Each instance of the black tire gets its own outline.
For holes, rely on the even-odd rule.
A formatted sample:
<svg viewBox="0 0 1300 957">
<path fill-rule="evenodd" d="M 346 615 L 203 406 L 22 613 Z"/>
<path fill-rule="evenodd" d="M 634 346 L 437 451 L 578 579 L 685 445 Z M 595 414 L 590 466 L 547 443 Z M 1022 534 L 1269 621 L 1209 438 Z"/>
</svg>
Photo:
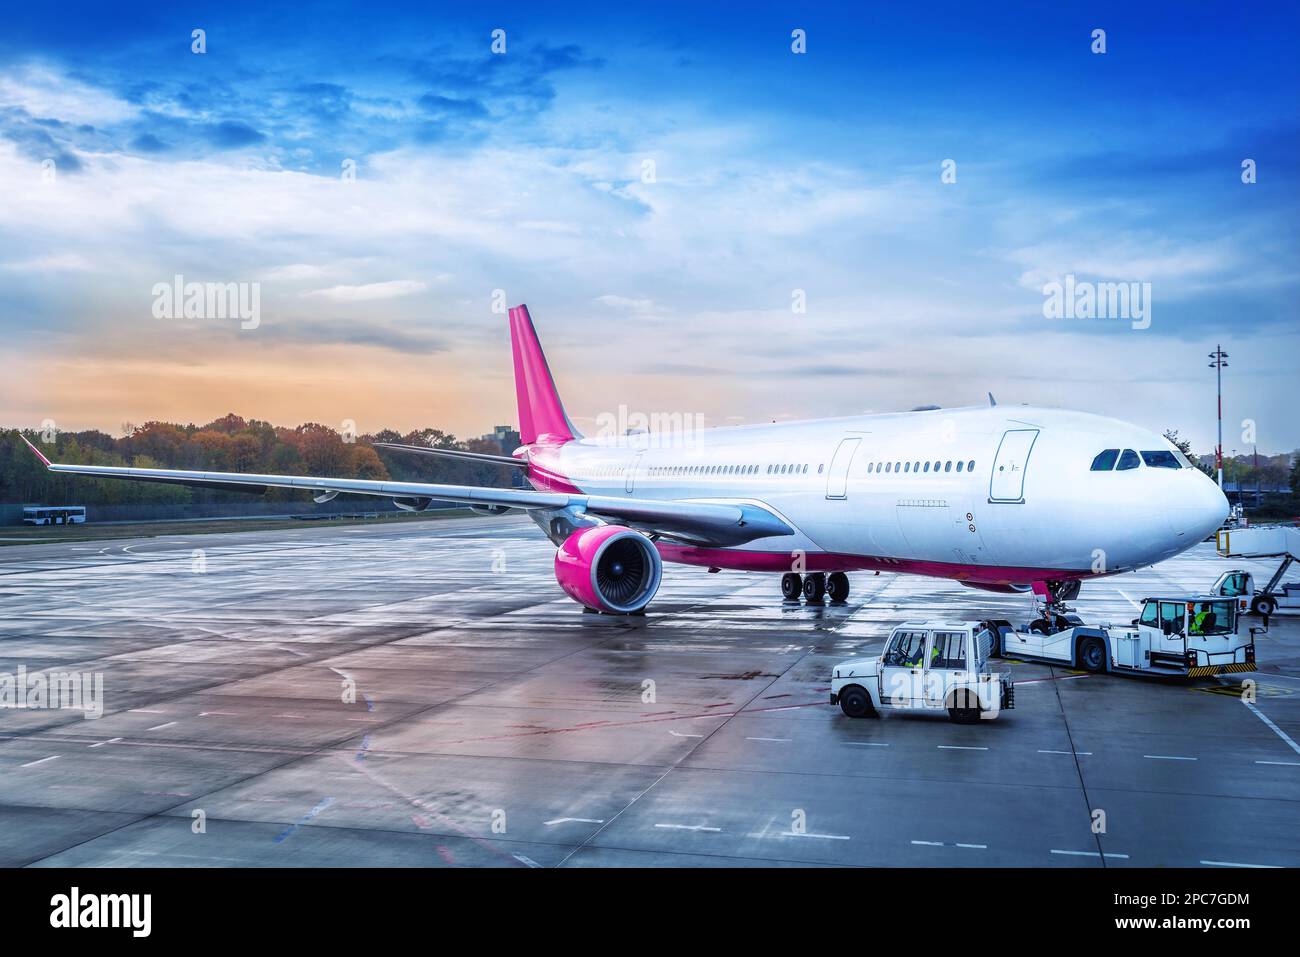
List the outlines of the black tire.
<svg viewBox="0 0 1300 957">
<path fill-rule="evenodd" d="M 823 574 L 811 574 L 804 577 L 802 592 L 806 601 L 810 603 L 819 603 L 823 601 L 826 591 L 826 580 Z"/>
<path fill-rule="evenodd" d="M 782 576 L 781 583 L 781 587 L 783 598 L 788 601 L 797 601 L 801 595 L 802 587 L 802 579 L 800 575 L 793 573 L 787 573 Z"/>
<path fill-rule="evenodd" d="M 991 636 L 990 659 L 997 659 L 1002 657 L 1002 638 L 1000 629 L 995 626 L 990 626 L 989 629 Z"/>
<path fill-rule="evenodd" d="M 1106 671 L 1106 653 L 1104 644 L 1100 638 L 1094 636 L 1090 636 L 1082 639 L 1079 645 L 1077 659 L 1079 666 L 1088 672 L 1099 673 Z"/>
<path fill-rule="evenodd" d="M 839 603 L 847 601 L 850 589 L 848 576 L 842 572 L 834 572 L 827 577 L 826 588 L 827 594 L 832 602 Z"/>
<path fill-rule="evenodd" d="M 1274 600 L 1270 597 L 1257 597 L 1252 601 L 1251 610 L 1256 614 L 1262 617 L 1267 617 L 1272 615 L 1276 609 Z"/>
<path fill-rule="evenodd" d="M 958 689 L 948 700 L 948 710 L 951 722 L 962 724 L 974 724 L 980 720 L 980 710 L 978 698 L 974 692 L 968 689 Z"/>
<path fill-rule="evenodd" d="M 851 685 L 844 688 L 839 694 L 839 702 L 842 712 L 850 718 L 860 718 L 877 715 L 868 692 L 860 686 Z"/>
</svg>

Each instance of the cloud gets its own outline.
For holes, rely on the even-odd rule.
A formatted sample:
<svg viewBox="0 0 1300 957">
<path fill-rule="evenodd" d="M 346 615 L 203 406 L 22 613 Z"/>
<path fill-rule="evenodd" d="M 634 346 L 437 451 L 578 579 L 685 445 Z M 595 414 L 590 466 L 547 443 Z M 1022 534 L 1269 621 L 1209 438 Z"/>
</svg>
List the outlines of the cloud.
<svg viewBox="0 0 1300 957">
<path fill-rule="evenodd" d="M 0 74 L 0 108 L 16 109 L 34 118 L 55 119 L 66 123 L 100 125 L 123 121 L 135 115 L 136 107 L 105 89 L 73 78 L 51 66 L 39 63 L 24 63 L 11 66 Z"/>
<path fill-rule="evenodd" d="M 391 299 L 410 295 L 425 290 L 428 284 L 417 280 L 391 280 L 391 281 L 372 283 L 361 285 L 342 285 L 310 291 L 302 295 L 316 297 L 336 302 L 360 302 Z"/>
</svg>

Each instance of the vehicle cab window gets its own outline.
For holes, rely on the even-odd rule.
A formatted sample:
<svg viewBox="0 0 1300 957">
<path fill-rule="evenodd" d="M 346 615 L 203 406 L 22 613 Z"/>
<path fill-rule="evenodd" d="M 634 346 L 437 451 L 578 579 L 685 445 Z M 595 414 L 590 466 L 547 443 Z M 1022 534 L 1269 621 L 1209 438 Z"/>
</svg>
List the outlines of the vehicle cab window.
<svg viewBox="0 0 1300 957">
<path fill-rule="evenodd" d="M 1184 615 L 1187 605 L 1183 602 L 1169 602 L 1163 601 L 1159 603 L 1161 631 L 1166 634 L 1184 635 Z"/>
<path fill-rule="evenodd" d="M 884 664 L 889 666 L 910 667 L 919 667 L 923 664 L 926 631 L 901 631 L 896 633 L 892 639 L 884 656 Z"/>
<path fill-rule="evenodd" d="M 1127 470 L 1138 468 L 1141 464 L 1141 460 L 1136 452 L 1130 449 L 1124 449 L 1120 456 L 1116 471 Z"/>
<path fill-rule="evenodd" d="M 1237 573 L 1228 576 L 1225 581 L 1223 587 L 1222 594 L 1229 597 L 1241 596 L 1246 594 L 1245 573 Z"/>
<path fill-rule="evenodd" d="M 1207 601 L 1194 603 L 1189 619 L 1189 634 L 1193 636 L 1213 636 L 1233 633 L 1233 615 L 1235 606 L 1232 601 Z"/>
<path fill-rule="evenodd" d="M 966 635 L 962 632 L 935 632 L 930 667 L 942 669 L 966 669 Z"/>
<path fill-rule="evenodd" d="M 1140 624 L 1149 626 L 1154 628 L 1159 626 L 1158 603 L 1154 601 L 1149 601 L 1144 605 L 1141 616 L 1139 620 Z"/>
</svg>

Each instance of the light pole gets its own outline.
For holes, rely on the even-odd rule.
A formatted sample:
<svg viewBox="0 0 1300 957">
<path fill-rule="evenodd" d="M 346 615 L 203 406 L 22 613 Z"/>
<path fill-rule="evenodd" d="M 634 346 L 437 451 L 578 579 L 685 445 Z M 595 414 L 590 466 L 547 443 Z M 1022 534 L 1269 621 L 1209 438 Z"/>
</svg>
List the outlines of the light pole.
<svg viewBox="0 0 1300 957">
<path fill-rule="evenodd" d="M 1209 367 L 1216 369 L 1217 403 L 1218 409 L 1217 413 L 1218 423 L 1216 454 L 1216 463 L 1218 483 L 1221 490 L 1224 484 L 1224 477 L 1222 451 L 1222 369 L 1228 365 L 1227 360 L 1228 354 L 1222 350 L 1220 345 L 1216 345 L 1216 352 L 1209 354 L 1210 362 Z"/>
</svg>

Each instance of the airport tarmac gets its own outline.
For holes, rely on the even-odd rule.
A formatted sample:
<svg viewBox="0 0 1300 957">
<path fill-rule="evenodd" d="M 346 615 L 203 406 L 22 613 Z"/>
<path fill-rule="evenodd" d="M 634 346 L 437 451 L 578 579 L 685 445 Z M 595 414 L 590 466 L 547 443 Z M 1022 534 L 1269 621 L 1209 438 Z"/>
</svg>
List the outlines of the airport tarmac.
<svg viewBox="0 0 1300 957">
<path fill-rule="evenodd" d="M 839 660 L 878 652 L 891 626 L 906 619 L 1024 617 L 1029 601 L 914 576 L 852 574 L 852 599 L 842 606 L 782 603 L 776 577 L 667 566 L 660 592 L 644 619 L 586 615 L 554 584 L 551 546 L 529 520 L 513 516 L 409 524 L 224 533 L 86 544 L 19 545 L 0 550 L 0 673 L 43 670 L 103 674 L 103 717 L 49 709 L 0 710 L 0 865 L 119 866 L 256 865 L 409 866 L 1300 866 L 1300 620 L 1278 616 L 1258 643 L 1259 673 L 1184 683 L 1089 675 L 1023 662 L 1002 663 L 1016 680 L 1016 709 L 970 727 L 927 715 L 850 720 L 828 703 L 829 674 Z M 1276 564 L 1222 560 L 1209 544 L 1143 572 L 1087 583 L 1075 606 L 1087 622 L 1128 622 L 1144 595 L 1206 589 L 1225 567 L 1248 566 L 1266 580 Z M 1242 678 L 1258 681 L 1253 705 L 1237 693 Z"/>
</svg>

